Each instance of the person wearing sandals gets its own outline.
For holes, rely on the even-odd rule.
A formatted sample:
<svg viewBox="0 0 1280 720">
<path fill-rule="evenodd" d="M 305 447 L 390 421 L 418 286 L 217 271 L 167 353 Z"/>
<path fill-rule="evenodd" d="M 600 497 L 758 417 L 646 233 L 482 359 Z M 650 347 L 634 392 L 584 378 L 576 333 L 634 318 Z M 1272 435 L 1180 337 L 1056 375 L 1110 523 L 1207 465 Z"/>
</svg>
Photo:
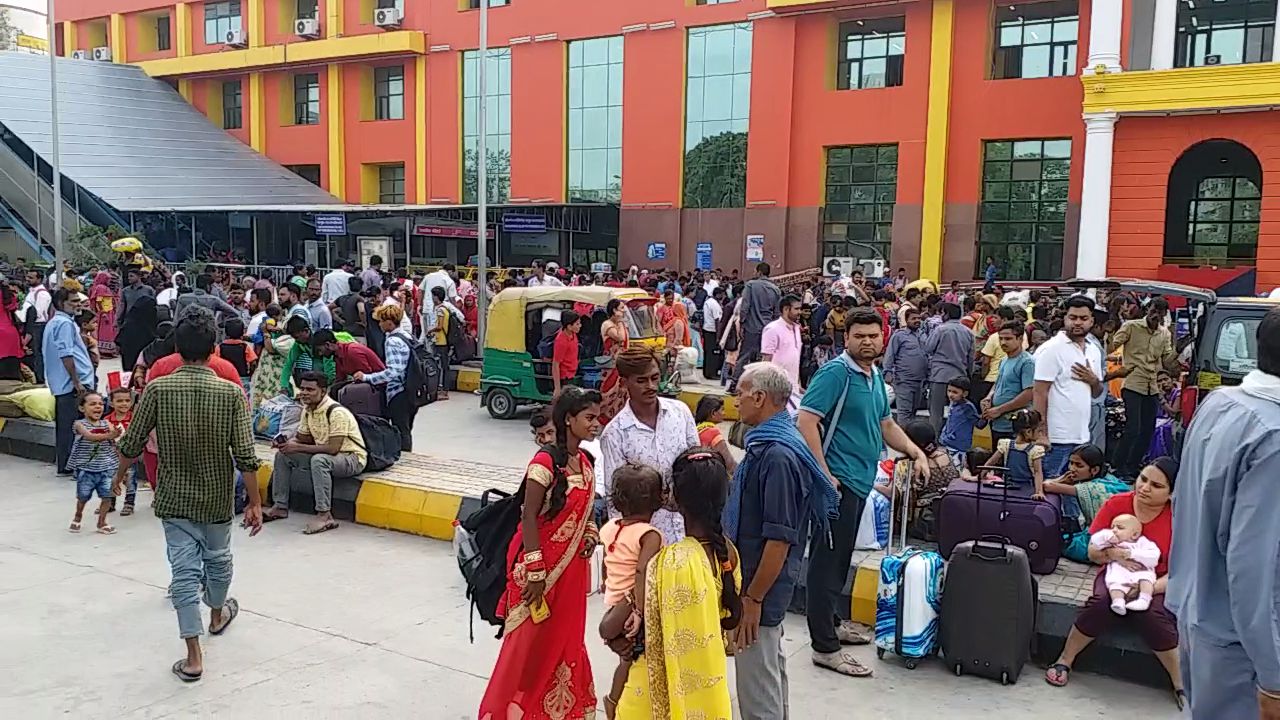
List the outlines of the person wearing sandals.
<svg viewBox="0 0 1280 720">
<path fill-rule="evenodd" d="M 232 577 L 231 533 L 237 469 L 243 474 L 248 503 L 243 512 L 243 524 L 254 536 L 262 529 L 262 507 L 256 476 L 259 463 L 255 453 L 246 399 L 239 385 L 219 378 L 209 367 L 218 335 L 212 312 L 196 307 L 182 316 L 174 330 L 174 344 L 184 363 L 175 371 L 149 383 L 134 412 L 131 424 L 117 443 L 122 458 L 137 458 L 143 451 L 149 434 L 155 430 L 158 453 L 158 482 L 152 506 L 163 527 L 172 576 L 169 591 L 187 653 L 172 665 L 171 672 L 185 683 L 200 680 L 205 666 L 199 639 L 203 631 L 200 606 L 201 598 L 210 608 L 209 634 L 221 635 L 237 617 L 240 605 L 228 593 Z M 121 464 L 114 476 L 113 492 L 123 493 L 127 465 Z"/>
<path fill-rule="evenodd" d="M 297 395 L 303 404 L 303 412 L 294 438 L 279 437 L 272 443 L 276 450 L 271 482 L 273 506 L 264 513 L 264 523 L 288 517 L 290 489 L 297 484 L 313 488 L 316 518 L 304 528 L 304 534 L 313 535 L 337 528 L 338 524 L 331 512 L 333 480 L 357 476 L 364 468 L 367 456 L 356 419 L 352 412 L 329 397 L 329 379 L 322 371 L 306 371 L 299 376 Z"/>
<path fill-rule="evenodd" d="M 1116 516 L 1128 514 L 1136 516 L 1143 526 L 1143 534 L 1160 548 L 1161 558 L 1155 569 L 1157 578 L 1151 605 L 1146 611 L 1119 616 L 1111 610 L 1112 600 L 1104 581 L 1104 569 L 1095 578 L 1093 593 L 1078 615 L 1068 635 L 1062 654 L 1047 671 L 1045 678 L 1049 684 L 1060 687 L 1067 685 L 1076 657 L 1097 638 L 1120 624 L 1127 625 L 1146 642 L 1169 675 L 1173 688 L 1175 702 L 1181 710 L 1187 700 L 1179 670 L 1179 632 L 1173 611 L 1166 606 L 1173 512 L 1170 503 L 1178 473 L 1178 462 L 1163 456 L 1142 469 L 1132 491 L 1113 495 L 1100 508 L 1089 529 L 1090 534 L 1109 527 Z M 1129 551 L 1118 547 L 1103 549 L 1090 545 L 1088 552 L 1091 561 L 1101 566 L 1111 562 L 1130 563 Z"/>
<path fill-rule="evenodd" d="M 114 534 L 115 530 L 107 521 L 107 515 L 111 508 L 113 496 L 110 480 L 118 465 L 114 441 L 119 435 L 119 429 L 103 417 L 104 409 L 103 397 L 99 393 L 90 391 L 80 398 L 79 409 L 84 417 L 73 422 L 74 437 L 67 466 L 73 473 L 76 484 L 76 511 L 68 530 L 73 533 L 80 533 L 84 508 L 96 492 L 100 502 L 97 512 L 97 532 L 106 535 Z"/>
</svg>

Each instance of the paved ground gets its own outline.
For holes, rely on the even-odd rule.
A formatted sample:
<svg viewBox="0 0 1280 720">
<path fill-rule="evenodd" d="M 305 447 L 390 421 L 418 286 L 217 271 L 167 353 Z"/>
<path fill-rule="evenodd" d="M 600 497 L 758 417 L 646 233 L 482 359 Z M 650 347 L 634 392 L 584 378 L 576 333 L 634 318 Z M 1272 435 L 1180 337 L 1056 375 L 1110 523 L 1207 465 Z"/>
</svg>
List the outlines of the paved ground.
<svg viewBox="0 0 1280 720">
<path fill-rule="evenodd" d="M 169 578 L 159 523 L 145 510 L 131 518 L 116 518 L 120 533 L 111 537 L 65 532 L 73 508 L 72 487 L 43 464 L 0 456 L 0 491 L 16 501 L 0 519 L 0 626 L 0 717 L 217 718 L 473 718 L 498 646 L 487 627 L 478 627 L 475 645 L 467 642 L 467 610 L 450 547 L 443 542 L 351 525 L 318 537 L 301 536 L 302 517 L 273 524 L 252 540 L 237 531 L 235 594 L 245 610 L 229 633 L 207 643 L 206 678 L 195 686 L 181 686 L 167 670 L 182 653 L 173 613 L 163 593 Z M 814 720 L 826 718 L 911 718 L 935 716 L 963 719 L 1050 717 L 1058 720 L 1111 717 L 1136 719 L 1172 717 L 1167 693 L 1086 674 L 1077 676 L 1069 689 L 1055 690 L 1041 682 L 1038 668 L 1028 667 L 1021 684 L 1007 688 L 974 678 L 955 679 L 933 662 L 911 672 L 864 649 L 859 653 L 878 673 L 872 681 L 847 681 L 809 666 L 802 617 L 788 619 L 793 717 Z M 482 442 L 455 451 L 488 458 L 498 445 L 486 431 L 497 424 L 472 405 L 472 414 L 460 409 L 456 439 L 475 434 Z M 606 651 L 591 644 L 597 683 L 602 687 L 614 667 Z M 511 452 L 524 459 L 528 440 Z M 598 599 L 590 603 L 595 618 L 601 610 Z"/>
</svg>

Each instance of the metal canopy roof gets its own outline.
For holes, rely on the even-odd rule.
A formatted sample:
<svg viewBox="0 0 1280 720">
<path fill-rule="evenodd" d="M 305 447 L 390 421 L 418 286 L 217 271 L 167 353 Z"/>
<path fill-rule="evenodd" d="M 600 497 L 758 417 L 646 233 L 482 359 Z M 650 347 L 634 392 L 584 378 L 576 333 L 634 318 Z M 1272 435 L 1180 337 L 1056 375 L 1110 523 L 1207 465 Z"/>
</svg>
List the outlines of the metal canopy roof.
<svg viewBox="0 0 1280 720">
<path fill-rule="evenodd" d="M 215 126 L 166 83 L 150 77 L 135 66 L 80 60 L 58 59 L 58 82 L 61 170 L 69 178 L 119 211 L 197 210 L 269 205 L 286 209 L 297 206 L 314 207 L 340 204 L 338 199 L 253 150 Z M 0 93 L 0 122 L 48 162 L 52 151 L 48 56 L 0 51 L 0 73 L 5 91 Z"/>
</svg>

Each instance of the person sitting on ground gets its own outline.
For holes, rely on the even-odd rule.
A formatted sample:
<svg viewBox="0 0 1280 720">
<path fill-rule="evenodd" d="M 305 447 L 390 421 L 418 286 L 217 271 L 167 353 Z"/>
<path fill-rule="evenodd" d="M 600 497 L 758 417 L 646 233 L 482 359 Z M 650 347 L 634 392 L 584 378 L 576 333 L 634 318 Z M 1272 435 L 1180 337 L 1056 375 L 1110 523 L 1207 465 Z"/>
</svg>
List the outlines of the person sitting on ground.
<svg viewBox="0 0 1280 720">
<path fill-rule="evenodd" d="M 348 381 L 358 372 L 370 374 L 380 372 L 386 368 L 385 363 L 368 347 L 357 342 L 339 342 L 333 331 L 320 329 L 311 335 L 312 355 L 322 359 L 332 358 L 335 365 L 335 385 Z"/>
<path fill-rule="evenodd" d="M 309 483 L 314 493 L 316 517 L 304 530 L 304 534 L 318 534 L 335 528 L 339 525 L 332 515 L 333 480 L 354 477 L 364 470 L 367 454 L 355 415 L 328 396 L 329 380 L 324 374 L 316 371 L 306 371 L 299 376 L 298 398 L 303 403 L 303 411 L 296 435 L 292 438 L 277 437 L 271 445 L 277 449 L 271 480 L 273 506 L 263 513 L 263 522 L 269 522 L 289 515 L 289 496 L 295 477 L 302 487 Z"/>
<path fill-rule="evenodd" d="M 1092 534 L 1090 544 L 1104 552 L 1113 548 L 1119 548 L 1129 551 L 1128 562 L 1112 560 L 1106 564 L 1104 578 L 1111 600 L 1111 611 L 1118 615 L 1145 611 L 1150 607 L 1155 579 L 1154 568 L 1160 557 L 1159 548 L 1142 534 L 1142 524 L 1131 514 L 1116 515 L 1109 527 Z M 1137 599 L 1128 600 L 1126 595 L 1135 587 L 1139 590 Z M 1131 570 L 1132 563 L 1140 564 L 1140 569 Z"/>
<path fill-rule="evenodd" d="M 1178 462 L 1171 458 L 1162 456 L 1141 470 L 1133 491 L 1116 494 L 1106 501 L 1093 521 L 1089 531 L 1096 532 L 1110 526 L 1117 515 L 1132 514 L 1142 524 L 1143 532 L 1161 551 L 1155 568 L 1156 580 L 1152 587 L 1152 602 L 1147 611 L 1120 616 L 1111 611 L 1112 600 L 1105 581 L 1105 568 L 1095 578 L 1092 597 L 1085 603 L 1068 635 L 1062 654 L 1046 673 L 1046 682 L 1061 687 L 1067 684 L 1077 656 L 1096 639 L 1120 624 L 1126 624 L 1146 642 L 1170 677 L 1177 706 L 1182 709 L 1187 700 L 1179 667 L 1177 620 L 1165 604 L 1165 594 L 1168 581 L 1168 560 L 1172 537 L 1172 517 L 1171 500 L 1178 473 Z M 1104 549 L 1090 546 L 1087 552 L 1091 561 L 1099 565 L 1117 561 L 1126 564 L 1130 570 L 1137 571 L 1141 564 L 1131 558 L 1129 550 L 1119 547 Z M 1138 597 L 1138 588 L 1133 588 L 1132 597 Z"/>
<path fill-rule="evenodd" d="M 724 459 L 727 469 L 731 475 L 735 472 L 738 463 L 732 452 L 727 440 L 719 428 L 719 424 L 725 421 L 724 412 L 724 400 L 722 396 L 709 394 L 703 396 L 698 402 L 695 413 L 695 421 L 700 445 L 715 450 Z"/>
<path fill-rule="evenodd" d="M 233 365 L 240 374 L 241 384 L 247 388 L 250 384 L 250 379 L 257 362 L 257 355 L 252 345 L 244 340 L 245 324 L 240 318 L 230 318 L 224 324 L 224 331 L 226 339 L 219 345 L 218 354 Z"/>
<path fill-rule="evenodd" d="M 1084 444 L 1073 449 L 1068 460 L 1067 470 L 1061 477 L 1044 482 L 1045 493 L 1062 495 L 1062 514 L 1064 521 L 1083 519 L 1083 527 L 1089 526 L 1106 500 L 1116 494 L 1130 490 L 1130 486 L 1110 473 L 1103 449 L 1091 444 Z"/>
<path fill-rule="evenodd" d="M 909 421 L 904 430 L 913 443 L 927 456 L 930 473 L 927 479 L 917 475 L 913 477 L 910 497 L 911 507 L 909 526 L 911 536 L 931 541 L 936 539 L 936 519 L 933 515 L 934 502 L 940 499 L 952 482 L 961 477 L 961 470 L 955 466 L 947 449 L 939 445 L 931 423 L 925 418 Z M 876 484 L 875 489 L 891 499 L 895 488 L 891 481 Z"/>
</svg>

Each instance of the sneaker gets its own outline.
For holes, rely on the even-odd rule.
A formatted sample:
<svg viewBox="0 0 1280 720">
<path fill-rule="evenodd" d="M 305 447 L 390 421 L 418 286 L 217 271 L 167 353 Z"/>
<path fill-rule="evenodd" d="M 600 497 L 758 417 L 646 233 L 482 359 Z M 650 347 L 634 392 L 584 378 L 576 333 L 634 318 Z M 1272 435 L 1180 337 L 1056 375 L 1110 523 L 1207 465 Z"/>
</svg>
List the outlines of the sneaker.
<svg viewBox="0 0 1280 720">
<path fill-rule="evenodd" d="M 863 645 L 868 644 L 872 641 L 873 635 L 870 629 L 863 625 L 846 620 L 840 623 L 836 628 L 836 634 L 841 643 L 845 645 Z"/>
</svg>

